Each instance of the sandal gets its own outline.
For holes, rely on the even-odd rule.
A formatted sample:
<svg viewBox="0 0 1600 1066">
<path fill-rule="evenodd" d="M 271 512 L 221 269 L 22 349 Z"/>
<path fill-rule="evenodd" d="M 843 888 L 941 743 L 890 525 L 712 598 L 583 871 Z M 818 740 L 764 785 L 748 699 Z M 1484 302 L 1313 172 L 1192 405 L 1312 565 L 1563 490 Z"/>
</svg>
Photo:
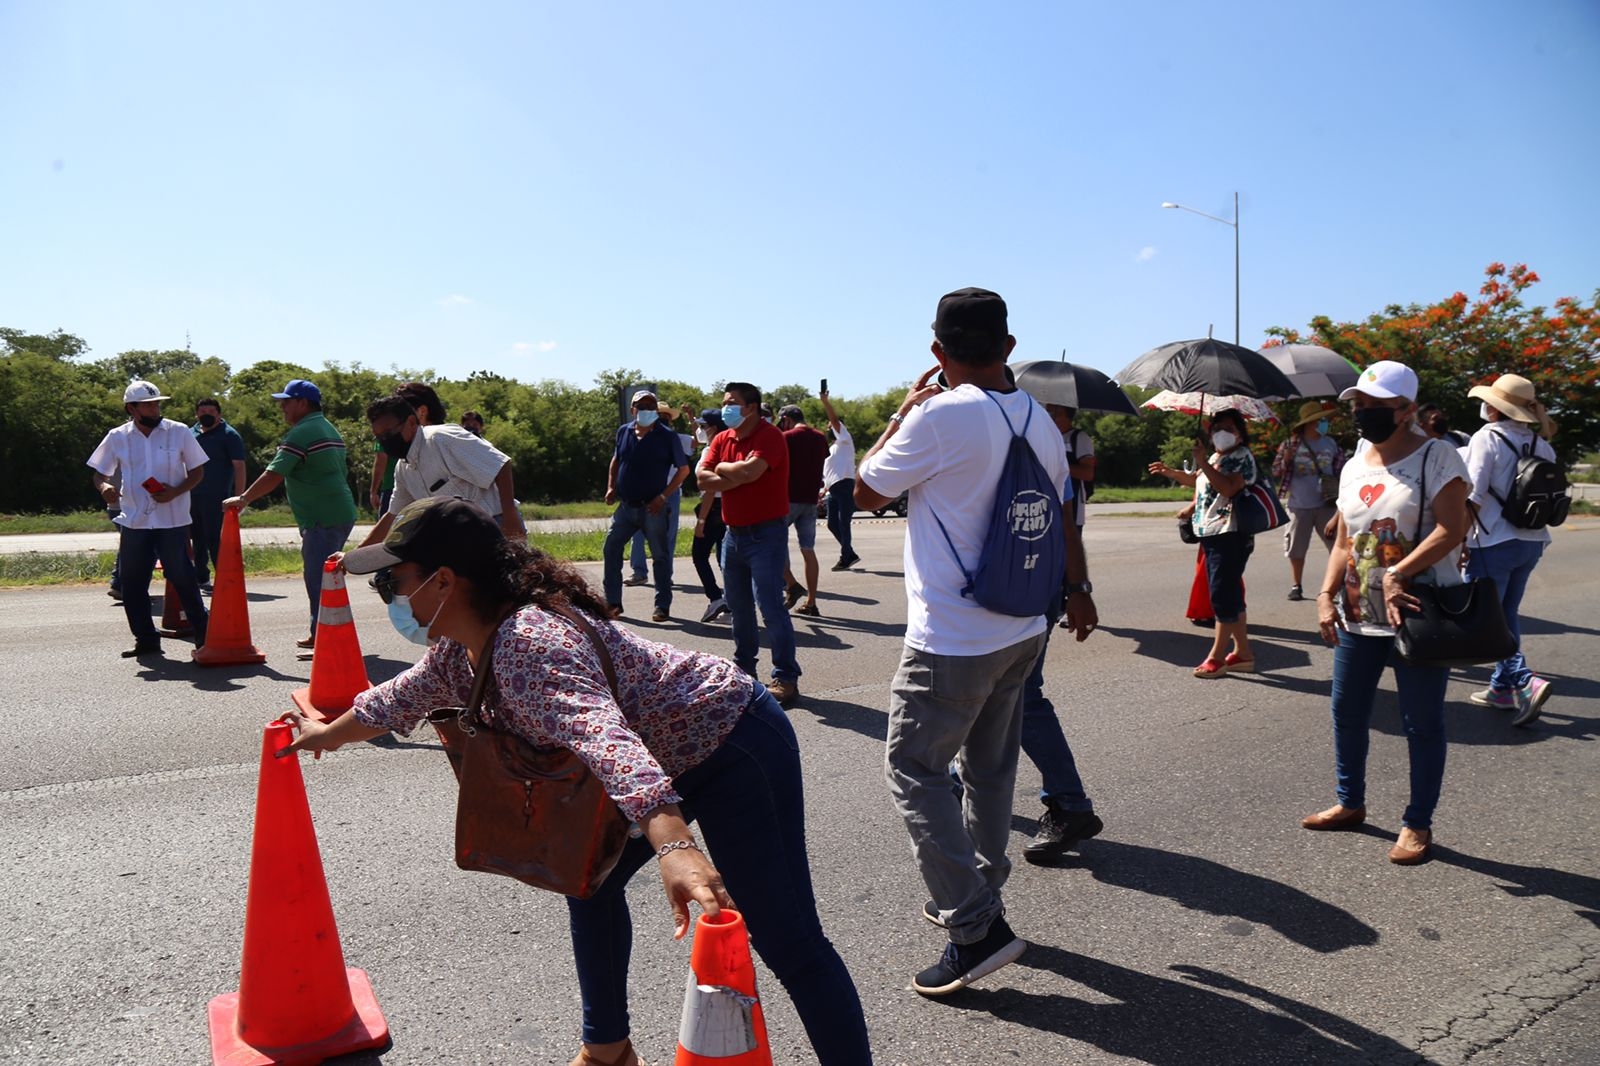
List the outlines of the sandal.
<svg viewBox="0 0 1600 1066">
<path fill-rule="evenodd" d="M 1229 672 L 1255 672 L 1255 658 L 1241 658 L 1235 653 L 1229 653 L 1222 662 Z"/>
<path fill-rule="evenodd" d="M 1213 657 L 1209 657 L 1193 670 L 1193 675 L 1198 678 L 1211 679 L 1222 677 L 1228 673 L 1228 666 L 1220 663 Z"/>
<path fill-rule="evenodd" d="M 616 1058 L 609 1060 L 602 1059 L 589 1052 L 586 1047 L 581 1048 L 577 1057 L 572 1060 L 570 1066 L 643 1066 L 643 1062 L 632 1046 L 629 1040 Z"/>
</svg>

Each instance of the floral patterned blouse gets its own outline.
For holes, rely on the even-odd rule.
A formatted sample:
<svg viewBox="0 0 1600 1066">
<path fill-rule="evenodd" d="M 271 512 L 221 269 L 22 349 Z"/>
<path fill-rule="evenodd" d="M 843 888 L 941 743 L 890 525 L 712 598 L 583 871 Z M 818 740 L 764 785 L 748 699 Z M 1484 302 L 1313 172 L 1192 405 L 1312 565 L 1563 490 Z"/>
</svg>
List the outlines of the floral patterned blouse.
<svg viewBox="0 0 1600 1066">
<path fill-rule="evenodd" d="M 613 697 L 596 652 L 582 631 L 561 616 L 529 604 L 508 617 L 495 634 L 493 681 L 485 695 L 483 715 L 535 745 L 568 747 L 584 761 L 628 819 L 636 822 L 656 807 L 680 801 L 671 779 L 699 764 L 720 746 L 754 696 L 754 681 L 726 659 L 647 640 L 609 621 L 591 620 L 612 658 L 625 711 Z M 407 735 L 433 710 L 467 705 L 474 675 L 465 646 L 442 638 L 410 670 L 355 697 L 353 711 L 362 724 Z"/>
<path fill-rule="evenodd" d="M 1220 494 L 1203 472 L 1197 478 L 1194 491 L 1195 507 L 1191 521 L 1195 535 L 1202 537 L 1233 531 L 1232 498 Z M 1253 454 L 1248 446 L 1239 444 L 1225 454 L 1213 453 L 1209 460 L 1210 465 L 1222 474 L 1236 474 L 1242 477 L 1247 486 L 1256 480 L 1257 470 Z"/>
</svg>

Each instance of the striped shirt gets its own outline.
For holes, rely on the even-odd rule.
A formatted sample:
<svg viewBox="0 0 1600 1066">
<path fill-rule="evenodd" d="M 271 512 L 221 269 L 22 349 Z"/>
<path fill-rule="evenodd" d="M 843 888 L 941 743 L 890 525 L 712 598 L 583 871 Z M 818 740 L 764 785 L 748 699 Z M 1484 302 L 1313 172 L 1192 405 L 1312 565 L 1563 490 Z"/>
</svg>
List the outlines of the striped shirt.
<svg viewBox="0 0 1600 1066">
<path fill-rule="evenodd" d="M 337 430 L 321 412 L 311 412 L 292 426 L 281 442 L 267 470 L 283 477 L 290 506 L 298 526 L 303 529 L 319 526 L 336 527 L 355 523 L 356 508 L 348 481 L 345 443 Z"/>
</svg>

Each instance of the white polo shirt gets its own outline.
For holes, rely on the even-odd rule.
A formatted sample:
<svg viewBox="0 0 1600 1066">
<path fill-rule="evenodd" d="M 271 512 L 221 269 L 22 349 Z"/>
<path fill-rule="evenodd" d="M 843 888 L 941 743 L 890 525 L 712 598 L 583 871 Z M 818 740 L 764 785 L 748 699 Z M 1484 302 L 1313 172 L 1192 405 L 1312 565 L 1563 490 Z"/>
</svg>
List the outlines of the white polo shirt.
<svg viewBox="0 0 1600 1066">
<path fill-rule="evenodd" d="M 105 477 L 121 474 L 121 514 L 114 522 L 128 529 L 165 529 L 191 525 L 190 499 L 187 492 L 166 503 L 157 503 L 142 484 L 153 477 L 169 488 L 179 484 L 194 470 L 206 463 L 208 458 L 189 426 L 166 418 L 147 436 L 130 420 L 108 432 L 87 461 L 87 465 Z"/>
<path fill-rule="evenodd" d="M 835 439 L 824 462 L 823 471 L 824 488 L 830 488 L 834 483 L 844 480 L 853 480 L 856 476 L 855 450 L 852 436 L 841 419 L 835 432 Z"/>
<path fill-rule="evenodd" d="M 406 458 L 397 463 L 389 513 L 397 515 L 409 503 L 432 496 L 455 496 L 470 501 L 492 516 L 499 517 L 503 509 L 499 494 L 494 485 L 495 478 L 508 460 L 507 456 L 487 441 L 456 425 L 419 426 Z"/>
</svg>

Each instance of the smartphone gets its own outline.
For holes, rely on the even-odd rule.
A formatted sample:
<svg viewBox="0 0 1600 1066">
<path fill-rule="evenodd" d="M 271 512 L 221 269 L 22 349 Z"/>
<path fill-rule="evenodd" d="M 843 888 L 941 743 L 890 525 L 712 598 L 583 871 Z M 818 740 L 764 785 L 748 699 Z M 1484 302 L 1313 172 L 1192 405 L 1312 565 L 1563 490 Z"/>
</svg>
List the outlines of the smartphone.
<svg viewBox="0 0 1600 1066">
<path fill-rule="evenodd" d="M 166 486 L 156 478 L 151 477 L 142 482 L 142 487 L 149 493 L 153 495 L 165 490 Z"/>
<path fill-rule="evenodd" d="M 819 395 L 824 395 L 828 393 L 828 383 L 826 378 L 821 378 Z"/>
</svg>

